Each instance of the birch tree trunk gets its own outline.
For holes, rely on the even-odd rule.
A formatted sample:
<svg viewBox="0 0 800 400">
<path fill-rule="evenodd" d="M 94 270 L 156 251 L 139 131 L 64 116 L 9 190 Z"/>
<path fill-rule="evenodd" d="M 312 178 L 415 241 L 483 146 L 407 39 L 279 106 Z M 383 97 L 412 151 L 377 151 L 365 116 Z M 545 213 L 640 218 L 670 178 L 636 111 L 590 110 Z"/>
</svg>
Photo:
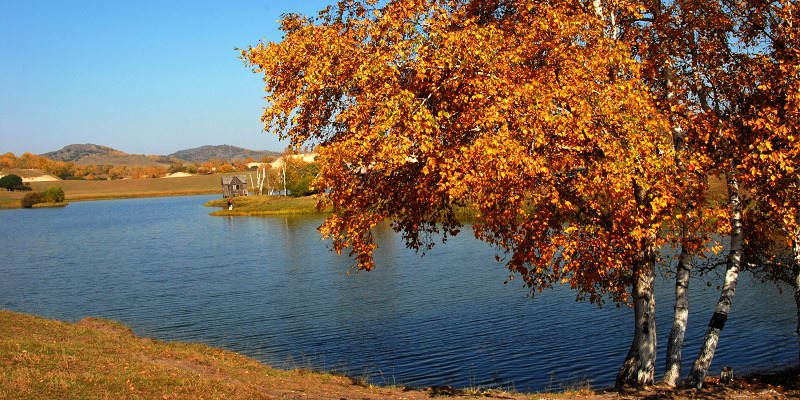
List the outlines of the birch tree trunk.
<svg viewBox="0 0 800 400">
<path fill-rule="evenodd" d="M 647 248 L 635 267 L 636 279 L 633 288 L 634 312 L 634 336 L 629 352 L 616 378 L 616 386 L 620 388 L 626 386 L 643 386 L 653 384 L 654 380 L 656 353 L 656 347 L 655 298 L 653 289 L 655 260 L 655 253 L 652 248 Z"/>
<path fill-rule="evenodd" d="M 675 280 L 675 300 L 673 324 L 668 340 L 665 372 L 663 382 L 670 386 L 676 386 L 681 376 L 682 348 L 683 343 L 688 320 L 689 311 L 688 306 L 689 302 L 688 295 L 688 289 L 692 267 L 693 257 L 682 247 L 678 262 Z"/>
<path fill-rule="evenodd" d="M 283 175 L 283 188 L 284 192 L 283 194 L 284 196 L 288 196 L 286 178 L 286 160 L 284 160 L 282 173 Z"/>
<path fill-rule="evenodd" d="M 793 267 L 794 273 L 794 298 L 796 303 L 797 313 L 797 321 L 796 332 L 798 340 L 798 350 L 800 350 L 800 230 L 796 231 L 792 242 L 792 246 L 794 263 Z M 798 354 L 798 360 L 800 360 L 800 352 Z"/>
<path fill-rule="evenodd" d="M 720 335 L 731 309 L 742 261 L 743 251 L 742 206 L 739 194 L 738 181 L 733 168 L 726 175 L 729 199 L 731 227 L 730 240 L 730 248 L 727 263 L 727 268 L 723 288 L 714 313 L 709 323 L 700 352 L 694 362 L 686 383 L 687 387 L 701 388 L 713 358 Z"/>
</svg>

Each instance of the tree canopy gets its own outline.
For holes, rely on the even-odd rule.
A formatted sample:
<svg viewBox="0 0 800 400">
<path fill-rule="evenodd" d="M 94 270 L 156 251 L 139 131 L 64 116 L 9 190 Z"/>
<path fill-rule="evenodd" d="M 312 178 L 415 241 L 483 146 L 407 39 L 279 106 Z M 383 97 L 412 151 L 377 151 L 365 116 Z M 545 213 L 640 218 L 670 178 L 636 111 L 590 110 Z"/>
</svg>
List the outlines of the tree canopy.
<svg viewBox="0 0 800 400">
<path fill-rule="evenodd" d="M 779 225 L 790 242 L 797 243 L 798 88 L 797 1 L 788 0 L 705 1 L 628 1 L 394 0 L 385 2 L 344 0 L 312 17 L 287 14 L 280 23 L 285 36 L 280 43 L 261 43 L 240 53 L 248 66 L 263 74 L 268 104 L 262 117 L 265 127 L 298 145 L 318 145 L 320 205 L 335 210 L 320 229 L 338 252 L 348 249 L 360 268 L 372 269 L 375 244 L 370 228 L 387 219 L 410 247 L 423 252 L 463 228 L 455 210 L 466 205 L 477 212 L 471 224 L 475 237 L 497 247 L 499 259 L 533 291 L 561 283 L 571 285 L 581 299 L 634 304 L 635 338 L 618 380 L 622 383 L 652 383 L 655 355 L 655 331 L 653 283 L 659 252 L 668 244 L 681 247 L 683 254 L 700 254 L 713 232 L 731 236 L 728 276 L 720 303 L 726 317 L 732 299 L 744 241 L 743 222 L 754 210 Z M 728 195 L 712 199 L 707 189 L 712 176 L 726 177 Z"/>
<path fill-rule="evenodd" d="M 625 285 L 612 283 L 628 276 L 626 261 L 639 252 L 638 241 L 653 236 L 672 200 L 669 194 L 672 146 L 666 118 L 653 106 L 630 48 L 606 34 L 606 27 L 591 8 L 569 1 L 518 7 L 478 2 L 393 1 L 380 8 L 358 2 L 345 2 L 322 13 L 318 20 L 289 15 L 282 23 L 287 37 L 279 44 L 261 44 L 245 52 L 248 62 L 266 76 L 269 106 L 263 117 L 269 130 L 279 130 L 296 142 L 310 141 L 322 144 L 319 159 L 322 173 L 318 185 L 336 211 L 321 230 L 333 238 L 336 249 L 351 247 L 361 268 L 372 268 L 371 251 L 376 247 L 369 228 L 388 217 L 413 248 L 424 249 L 432 245 L 430 233 L 454 234 L 461 225 L 452 209 L 467 204 L 478 209 L 475 235 L 509 252 L 508 263 L 531 287 L 545 287 L 564 279 L 594 300 L 607 293 L 618 299 L 626 299 Z"/>
</svg>

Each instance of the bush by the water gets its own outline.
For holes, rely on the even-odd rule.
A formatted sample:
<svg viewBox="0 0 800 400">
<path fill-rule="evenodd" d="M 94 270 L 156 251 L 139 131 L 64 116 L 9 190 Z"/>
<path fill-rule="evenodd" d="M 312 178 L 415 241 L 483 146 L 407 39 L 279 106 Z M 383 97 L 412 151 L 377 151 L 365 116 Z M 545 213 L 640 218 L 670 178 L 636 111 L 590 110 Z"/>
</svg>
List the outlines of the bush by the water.
<svg viewBox="0 0 800 400">
<path fill-rule="evenodd" d="M 65 199 L 65 195 L 63 191 L 60 187 L 52 187 L 42 192 L 33 192 L 26 194 L 21 201 L 22 208 L 32 208 L 35 204 L 46 203 L 62 203 Z"/>
<path fill-rule="evenodd" d="M 43 192 L 32 192 L 25 195 L 21 200 L 21 204 L 23 208 L 31 208 L 33 205 L 46 202 L 44 198 Z"/>
<path fill-rule="evenodd" d="M 51 202 L 58 203 L 65 201 L 65 195 L 63 190 L 59 187 L 50 187 L 43 192 L 45 198 L 47 202 Z"/>
</svg>

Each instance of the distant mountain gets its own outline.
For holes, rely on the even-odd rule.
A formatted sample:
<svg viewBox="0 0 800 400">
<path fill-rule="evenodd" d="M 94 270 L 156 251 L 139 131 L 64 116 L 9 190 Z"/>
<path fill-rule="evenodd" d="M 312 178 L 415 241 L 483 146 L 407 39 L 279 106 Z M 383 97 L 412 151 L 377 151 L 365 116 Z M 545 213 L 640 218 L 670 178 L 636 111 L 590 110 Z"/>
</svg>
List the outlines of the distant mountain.
<svg viewBox="0 0 800 400">
<path fill-rule="evenodd" d="M 229 145 L 207 145 L 200 147 L 178 151 L 167 156 L 168 157 L 179 159 L 194 163 L 198 163 L 208 161 L 214 159 L 222 159 L 228 161 L 239 160 L 243 160 L 249 157 L 255 160 L 259 161 L 265 157 L 276 157 L 281 154 L 277 152 L 262 150 L 264 151 L 252 150 Z"/>
<path fill-rule="evenodd" d="M 210 145 L 178 151 L 167 156 L 155 155 L 130 154 L 105 146 L 92 144 L 70 144 L 59 150 L 49 152 L 40 155 L 54 160 L 74 163 L 80 165 L 111 165 L 144 166 L 159 165 L 168 166 L 177 161 L 193 163 L 200 163 L 215 159 L 222 159 L 227 161 L 242 160 L 249 158 L 259 161 L 266 157 L 277 157 L 281 153 L 270 151 L 257 151 L 229 145 Z"/>
<path fill-rule="evenodd" d="M 90 156 L 105 156 L 114 154 L 121 155 L 125 155 L 127 154 L 109 147 L 92 144 L 72 144 L 66 146 L 59 150 L 49 152 L 40 155 L 57 161 L 72 162 L 76 162 L 85 157 Z"/>
<path fill-rule="evenodd" d="M 130 154 L 105 146 L 93 144 L 72 144 L 66 146 L 59 150 L 41 154 L 43 156 L 57 161 L 72 162 L 79 165 L 104 165 L 147 166 L 153 166 L 157 165 L 168 166 L 174 161 L 164 156 L 149 156 L 138 154 Z"/>
</svg>

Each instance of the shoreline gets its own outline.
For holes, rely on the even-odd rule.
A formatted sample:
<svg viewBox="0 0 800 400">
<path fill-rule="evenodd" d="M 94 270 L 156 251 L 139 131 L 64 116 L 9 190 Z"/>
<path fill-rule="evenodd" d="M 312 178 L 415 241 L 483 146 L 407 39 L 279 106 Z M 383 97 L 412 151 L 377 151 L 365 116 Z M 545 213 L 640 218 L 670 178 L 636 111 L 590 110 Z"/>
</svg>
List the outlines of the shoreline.
<svg viewBox="0 0 800 400">
<path fill-rule="evenodd" d="M 726 386 L 719 384 L 718 378 L 708 378 L 703 389 L 674 389 L 657 385 L 645 388 L 624 390 L 580 388 L 558 393 L 522 393 L 480 388 L 455 388 L 444 386 L 424 388 L 373 385 L 363 378 L 300 369 L 290 370 L 276 369 L 241 354 L 199 343 L 169 342 L 135 335 L 126 325 L 110 320 L 88 317 L 73 323 L 0 309 L 0 374 L 8 379 L 0 380 L 0 398 L 161 398 L 184 399 L 198 398 L 327 399 L 400 399 L 415 400 L 442 397 L 452 399 L 498 398 L 513 400 L 552 399 L 569 399 L 592 400 L 714 398 L 767 399 L 795 398 L 800 395 L 798 388 L 797 369 L 771 374 L 736 377 L 733 384 Z"/>
<path fill-rule="evenodd" d="M 74 202 L 100 201 L 145 198 L 170 197 L 188 196 L 209 195 L 214 194 L 217 192 L 205 191 L 199 191 L 195 192 L 168 192 L 158 193 L 160 192 L 135 193 L 111 195 L 83 195 L 75 197 L 69 197 L 62 203 L 40 203 L 31 208 L 53 208 L 64 207 Z M 0 198 L 0 210 L 22 209 L 19 199 L 7 198 Z"/>
</svg>

